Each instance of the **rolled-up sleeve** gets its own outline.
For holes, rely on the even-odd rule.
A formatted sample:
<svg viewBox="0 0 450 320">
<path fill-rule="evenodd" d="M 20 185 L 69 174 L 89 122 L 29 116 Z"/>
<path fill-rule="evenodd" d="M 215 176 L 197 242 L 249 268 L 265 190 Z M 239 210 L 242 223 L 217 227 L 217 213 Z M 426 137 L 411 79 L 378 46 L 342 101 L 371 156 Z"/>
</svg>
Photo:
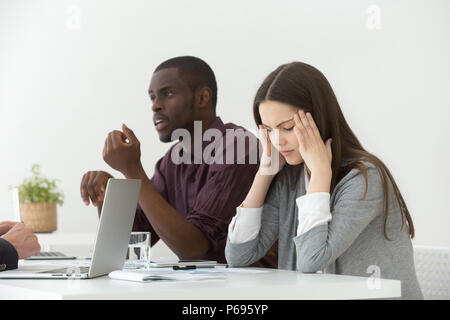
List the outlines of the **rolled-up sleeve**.
<svg viewBox="0 0 450 320">
<path fill-rule="evenodd" d="M 261 227 L 261 217 L 263 209 L 262 207 L 258 208 L 245 208 L 240 206 L 236 208 L 237 214 L 233 218 L 228 228 L 228 235 L 231 243 L 243 243 L 251 240 L 257 237 Z"/>
<path fill-rule="evenodd" d="M 225 252 L 226 259 L 229 265 L 235 267 L 248 266 L 262 258 L 272 246 L 275 242 L 278 236 L 279 228 L 279 195 L 276 180 L 274 180 L 269 188 L 260 216 L 260 226 L 256 237 L 244 242 L 232 242 L 229 235 L 226 245 Z M 255 208 L 253 214 L 258 215 L 258 209 Z"/>
<path fill-rule="evenodd" d="M 305 233 L 311 229 L 319 225 L 323 225 L 328 223 L 332 218 L 329 205 L 330 201 L 330 194 L 327 192 L 318 192 L 310 194 L 304 195 L 296 199 L 298 210 L 298 220 L 297 237 Z"/>
<path fill-rule="evenodd" d="M 153 245 L 160 239 L 159 237 L 152 227 L 140 205 L 138 203 L 136 210 L 136 212 L 132 230 L 135 231 L 147 231 L 151 233 L 151 245 Z M 165 178 L 162 172 L 161 166 L 165 166 L 164 165 L 165 158 L 161 158 L 156 164 L 153 176 L 152 175 L 151 181 L 154 186 L 165 200 L 167 201 L 167 188 Z"/>
</svg>

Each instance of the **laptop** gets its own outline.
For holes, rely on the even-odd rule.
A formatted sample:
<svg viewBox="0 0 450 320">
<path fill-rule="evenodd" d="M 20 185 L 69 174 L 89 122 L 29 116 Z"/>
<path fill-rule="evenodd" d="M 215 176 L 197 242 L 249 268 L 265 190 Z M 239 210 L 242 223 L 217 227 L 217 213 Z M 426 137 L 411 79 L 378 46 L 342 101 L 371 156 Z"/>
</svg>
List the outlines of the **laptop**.
<svg viewBox="0 0 450 320">
<path fill-rule="evenodd" d="M 101 213 L 92 259 L 89 266 L 83 265 L 82 261 L 72 261 L 66 265 L 47 265 L 28 263 L 14 270 L 0 272 L 0 279 L 71 279 L 75 278 L 85 279 L 98 277 L 123 268 L 139 196 L 141 185 L 141 180 L 135 179 L 109 179 L 107 184 L 104 201 Z"/>
</svg>

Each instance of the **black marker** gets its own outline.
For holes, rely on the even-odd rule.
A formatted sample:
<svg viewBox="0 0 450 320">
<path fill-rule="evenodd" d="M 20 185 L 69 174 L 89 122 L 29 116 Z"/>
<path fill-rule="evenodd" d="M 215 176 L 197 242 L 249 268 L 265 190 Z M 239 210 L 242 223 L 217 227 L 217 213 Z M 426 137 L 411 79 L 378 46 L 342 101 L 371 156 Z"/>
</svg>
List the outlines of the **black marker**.
<svg viewBox="0 0 450 320">
<path fill-rule="evenodd" d="M 183 266 L 173 266 L 173 270 L 192 270 L 204 268 L 228 268 L 228 265 L 214 265 L 210 266 L 192 265 L 187 265 Z"/>
</svg>

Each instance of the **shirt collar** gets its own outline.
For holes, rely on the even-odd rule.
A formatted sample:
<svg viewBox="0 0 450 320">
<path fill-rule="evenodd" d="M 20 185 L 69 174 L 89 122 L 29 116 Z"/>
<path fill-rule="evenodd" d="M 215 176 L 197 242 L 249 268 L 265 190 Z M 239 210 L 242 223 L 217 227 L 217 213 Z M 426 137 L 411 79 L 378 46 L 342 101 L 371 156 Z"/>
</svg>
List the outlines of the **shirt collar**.
<svg viewBox="0 0 450 320">
<path fill-rule="evenodd" d="M 195 133 L 191 138 L 191 145 L 188 147 L 183 146 L 183 148 L 184 152 L 188 152 L 192 154 L 193 156 L 194 163 L 198 162 L 196 161 L 201 161 L 203 164 L 203 152 L 206 147 L 212 143 L 217 143 L 220 141 L 216 141 L 213 137 L 209 142 L 208 140 L 204 140 L 204 134 L 207 130 L 214 129 L 219 130 L 222 134 L 222 136 L 224 136 L 226 132 L 226 128 L 220 117 L 216 116 L 216 117 L 209 127 L 203 132 L 201 134 L 201 154 L 197 155 L 196 154 L 193 149 L 194 147 L 194 139 L 199 137 L 195 137 Z M 200 159 L 196 158 L 200 157 Z"/>
<path fill-rule="evenodd" d="M 216 116 L 215 120 L 212 123 L 208 129 L 217 129 L 221 131 L 223 133 L 225 133 L 225 126 L 220 117 Z"/>
</svg>

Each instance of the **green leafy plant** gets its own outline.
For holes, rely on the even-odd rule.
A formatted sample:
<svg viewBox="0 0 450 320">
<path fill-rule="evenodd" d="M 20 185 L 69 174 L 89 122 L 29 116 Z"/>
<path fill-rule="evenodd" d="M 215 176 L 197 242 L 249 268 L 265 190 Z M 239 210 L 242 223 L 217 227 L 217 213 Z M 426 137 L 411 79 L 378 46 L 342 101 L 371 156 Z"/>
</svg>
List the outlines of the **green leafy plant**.
<svg viewBox="0 0 450 320">
<path fill-rule="evenodd" d="M 55 202 L 60 205 L 62 205 L 64 200 L 64 196 L 61 190 L 59 190 L 56 184 L 58 180 L 56 179 L 50 180 L 41 175 L 40 168 L 40 164 L 33 164 L 31 171 L 33 175 L 31 178 L 25 178 L 22 184 L 17 187 L 19 192 L 19 196 L 20 202 L 46 203 L 50 203 Z"/>
</svg>

